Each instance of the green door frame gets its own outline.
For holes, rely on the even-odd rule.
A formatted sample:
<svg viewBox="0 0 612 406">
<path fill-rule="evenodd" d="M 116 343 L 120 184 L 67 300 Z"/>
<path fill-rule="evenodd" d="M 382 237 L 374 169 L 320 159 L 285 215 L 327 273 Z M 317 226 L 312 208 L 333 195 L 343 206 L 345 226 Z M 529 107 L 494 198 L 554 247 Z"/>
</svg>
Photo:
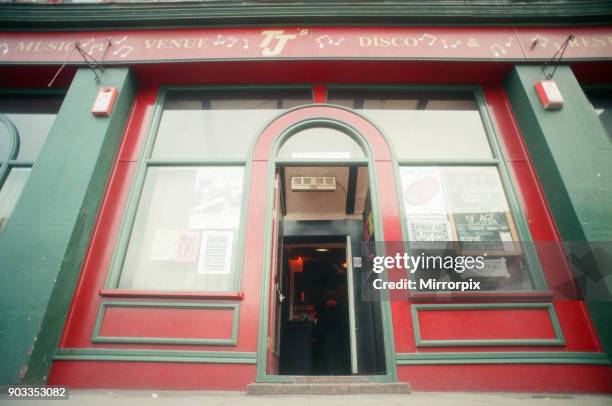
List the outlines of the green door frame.
<svg viewBox="0 0 612 406">
<path fill-rule="evenodd" d="M 272 215 L 274 196 L 274 175 L 278 166 L 328 166 L 367 165 L 368 169 L 369 183 L 372 199 L 372 206 L 375 228 L 375 235 L 383 237 L 383 230 L 378 197 L 376 190 L 376 169 L 372 150 L 366 139 L 355 129 L 343 122 L 327 118 L 319 118 L 313 117 L 289 126 L 276 138 L 270 150 L 268 170 L 266 211 L 265 215 L 264 256 L 262 275 L 260 314 L 256 382 L 279 383 L 290 382 L 291 377 L 287 375 L 271 375 L 266 373 L 269 311 L 268 305 L 269 301 L 270 268 L 271 264 L 270 255 L 272 232 Z M 356 160 L 343 160 L 335 161 L 314 159 L 300 160 L 276 160 L 277 154 L 284 142 L 297 132 L 314 127 L 324 127 L 339 130 L 353 139 L 363 150 L 367 158 Z M 378 375 L 359 375 L 366 378 L 371 382 L 395 382 L 397 378 L 391 309 L 387 291 L 381 301 L 381 315 L 383 323 L 383 336 L 385 347 L 385 355 L 386 373 Z M 317 103 L 316 107 L 331 107 L 349 111 L 364 120 L 368 120 L 351 110 L 332 104 Z M 283 114 L 303 108 L 310 106 L 299 106 Z M 390 148 L 389 144 L 385 137 L 386 145 Z"/>
<path fill-rule="evenodd" d="M 355 296 L 354 287 L 352 246 L 351 235 L 346 235 L 346 249 L 345 251 L 347 267 L 347 287 L 348 303 L 349 321 L 350 353 L 350 358 L 351 372 L 355 375 L 358 371 L 358 365 L 357 342 L 356 331 L 355 308 Z"/>
</svg>

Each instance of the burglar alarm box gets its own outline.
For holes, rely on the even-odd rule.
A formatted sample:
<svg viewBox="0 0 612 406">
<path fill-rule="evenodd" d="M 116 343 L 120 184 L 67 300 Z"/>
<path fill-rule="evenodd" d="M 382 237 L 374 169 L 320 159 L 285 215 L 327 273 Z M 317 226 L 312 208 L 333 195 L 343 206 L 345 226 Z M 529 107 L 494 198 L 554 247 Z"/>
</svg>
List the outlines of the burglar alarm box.
<svg viewBox="0 0 612 406">
<path fill-rule="evenodd" d="M 113 107 L 115 102 L 118 95 L 118 91 L 116 87 L 101 87 L 99 90 L 92 108 L 92 114 L 97 117 L 108 117 L 112 112 Z"/>
<path fill-rule="evenodd" d="M 549 110 L 559 110 L 563 107 L 564 101 L 560 91 L 556 83 L 552 80 L 543 80 L 536 83 L 535 86 L 536 91 L 544 109 Z"/>
</svg>

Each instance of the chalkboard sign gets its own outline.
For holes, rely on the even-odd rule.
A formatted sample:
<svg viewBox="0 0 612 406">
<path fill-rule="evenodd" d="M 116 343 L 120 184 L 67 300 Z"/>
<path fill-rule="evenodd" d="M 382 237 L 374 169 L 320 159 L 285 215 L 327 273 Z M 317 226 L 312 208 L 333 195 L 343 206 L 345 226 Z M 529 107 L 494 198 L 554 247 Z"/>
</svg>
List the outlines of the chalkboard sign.
<svg viewBox="0 0 612 406">
<path fill-rule="evenodd" d="M 483 251 L 491 255 L 520 255 L 521 251 L 513 221 L 509 212 L 488 212 L 484 213 L 453 213 L 452 218 L 454 237 L 462 254 L 482 254 Z"/>
</svg>

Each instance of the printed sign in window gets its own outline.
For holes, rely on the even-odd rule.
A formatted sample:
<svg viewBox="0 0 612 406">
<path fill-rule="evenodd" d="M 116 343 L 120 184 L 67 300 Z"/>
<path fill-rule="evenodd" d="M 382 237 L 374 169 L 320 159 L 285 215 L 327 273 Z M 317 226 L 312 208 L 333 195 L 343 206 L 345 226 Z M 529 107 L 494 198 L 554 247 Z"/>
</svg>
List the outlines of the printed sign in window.
<svg viewBox="0 0 612 406">
<path fill-rule="evenodd" d="M 210 275 L 215 274 L 230 274 L 231 270 L 231 264 L 233 240 L 233 231 L 204 231 L 202 234 L 200 252 L 197 273 Z"/>
</svg>

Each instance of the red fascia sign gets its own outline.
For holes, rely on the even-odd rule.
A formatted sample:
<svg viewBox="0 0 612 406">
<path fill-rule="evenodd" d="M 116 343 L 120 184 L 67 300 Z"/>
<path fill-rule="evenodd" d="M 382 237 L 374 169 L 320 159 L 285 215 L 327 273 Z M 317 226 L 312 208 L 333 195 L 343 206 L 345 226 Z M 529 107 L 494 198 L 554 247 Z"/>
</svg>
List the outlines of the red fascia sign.
<svg viewBox="0 0 612 406">
<path fill-rule="evenodd" d="M 574 27 L 556 28 L 506 27 L 263 27 L 259 28 L 225 28 L 76 32 L 0 32 L 0 64 L 29 63 L 83 63 L 80 53 L 74 51 L 75 44 L 96 59 L 112 63 L 189 60 L 292 59 L 341 59 L 458 60 L 500 60 L 504 61 L 549 60 L 571 33 L 575 35 L 564 54 L 566 60 L 612 59 L 612 27 Z"/>
</svg>

